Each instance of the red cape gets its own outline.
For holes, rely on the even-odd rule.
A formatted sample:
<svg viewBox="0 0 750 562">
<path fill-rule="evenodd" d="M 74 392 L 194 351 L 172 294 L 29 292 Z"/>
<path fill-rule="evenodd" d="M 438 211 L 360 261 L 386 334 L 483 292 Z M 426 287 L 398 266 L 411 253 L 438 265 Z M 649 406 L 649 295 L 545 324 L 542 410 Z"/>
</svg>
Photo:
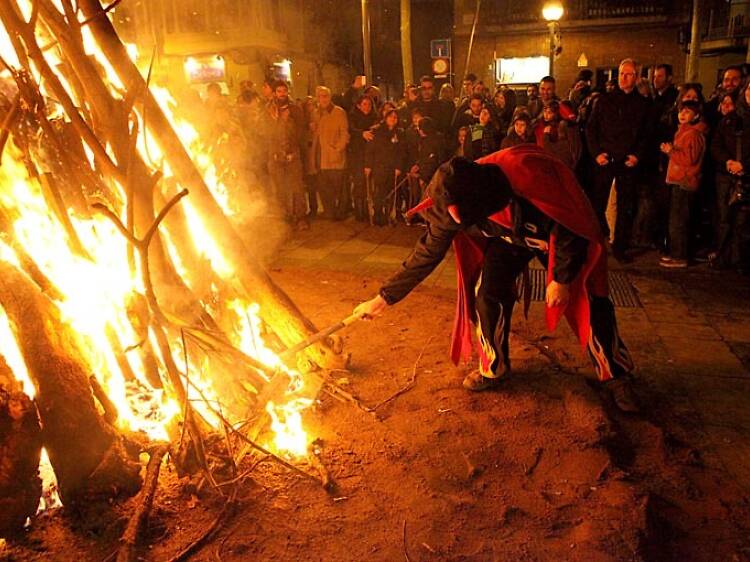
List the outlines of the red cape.
<svg viewBox="0 0 750 562">
<path fill-rule="evenodd" d="M 535 145 L 525 144 L 502 150 L 476 161 L 480 164 L 490 164 L 499 166 L 508 179 L 515 194 L 527 200 L 553 220 L 589 242 L 586 261 L 570 288 L 570 303 L 565 307 L 546 307 L 546 317 L 548 328 L 553 331 L 564 314 L 583 347 L 587 345 L 591 329 L 588 292 L 598 296 L 608 296 L 608 285 L 605 241 L 595 212 L 571 170 L 556 158 Z M 467 360 L 471 357 L 474 311 L 475 287 L 483 266 L 486 240 L 472 237 L 460 231 L 454 240 L 458 277 L 458 300 L 451 347 L 451 357 L 455 364 L 462 358 Z M 508 228 L 512 228 L 511 206 L 488 218 Z M 547 285 L 551 282 L 555 258 L 556 240 L 551 236 L 547 276 Z M 482 361 L 488 362 L 480 346 L 477 346 Z"/>
</svg>

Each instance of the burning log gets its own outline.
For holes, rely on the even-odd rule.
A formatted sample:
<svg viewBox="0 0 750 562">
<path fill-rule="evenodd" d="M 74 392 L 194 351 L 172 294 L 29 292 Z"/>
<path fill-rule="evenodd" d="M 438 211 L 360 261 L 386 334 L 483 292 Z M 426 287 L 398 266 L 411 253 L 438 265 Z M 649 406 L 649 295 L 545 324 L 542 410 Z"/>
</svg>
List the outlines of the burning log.
<svg viewBox="0 0 750 562">
<path fill-rule="evenodd" d="M 38 469 L 42 447 L 41 430 L 36 409 L 31 399 L 22 392 L 21 386 L 14 378 L 2 355 L 0 355 L 0 537 L 8 536 L 22 530 L 26 520 L 36 513 L 42 491 L 42 483 L 38 475 Z"/>
<path fill-rule="evenodd" d="M 121 436 L 107 424 L 97 410 L 92 396 L 88 373 L 74 335 L 71 330 L 60 318 L 58 309 L 34 284 L 31 280 L 13 266 L 0 260 L 0 303 L 8 316 L 30 376 L 37 391 L 37 404 L 43 427 L 42 437 L 58 480 L 62 501 L 67 505 L 73 505 L 84 499 L 134 493 L 140 488 L 140 465 L 129 458 L 124 449 Z"/>
</svg>

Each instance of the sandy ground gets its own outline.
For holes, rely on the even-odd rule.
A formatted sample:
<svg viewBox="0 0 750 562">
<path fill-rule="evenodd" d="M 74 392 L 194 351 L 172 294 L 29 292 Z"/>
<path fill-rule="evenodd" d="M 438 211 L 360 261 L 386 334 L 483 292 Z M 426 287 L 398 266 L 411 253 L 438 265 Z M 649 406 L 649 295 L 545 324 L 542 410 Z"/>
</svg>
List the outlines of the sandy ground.
<svg viewBox="0 0 750 562">
<path fill-rule="evenodd" d="M 467 367 L 454 367 L 446 357 L 454 303 L 452 289 L 426 285 L 374 323 L 356 325 L 345 334 L 346 350 L 352 354 L 350 373 L 334 373 L 339 383 L 372 407 L 391 396 L 415 377 L 415 386 L 370 414 L 324 395 L 305 420 L 311 432 L 321 439 L 321 457 L 337 484 L 331 493 L 275 464 L 262 464 L 240 490 L 236 513 L 193 560 L 358 561 L 535 561 L 558 560 L 615 561 L 641 560 L 684 561 L 750 560 L 750 508 L 748 478 L 739 479 L 696 407 L 695 382 L 684 384 L 673 374 L 674 360 L 667 347 L 643 326 L 642 311 L 618 310 L 623 331 L 639 366 L 637 390 L 645 405 L 645 414 L 634 417 L 616 413 L 593 379 L 593 372 L 566 326 L 549 336 L 543 328 L 541 305 L 533 304 L 529 321 L 516 314 L 512 344 L 513 372 L 497 390 L 473 395 L 460 387 Z M 3 551 L 9 560 L 103 560 L 115 549 L 125 518 L 104 518 L 83 529 L 60 512 L 37 520 L 25 540 Z M 383 274 L 283 265 L 274 268 L 273 276 L 320 325 L 335 322 L 375 291 Z M 168 471 L 162 481 L 150 527 L 146 560 L 168 560 L 205 529 L 222 504 L 209 496 L 194 496 Z M 641 284 L 655 283 L 650 275 L 635 276 Z M 118 512 L 128 514 L 127 503 Z"/>
</svg>

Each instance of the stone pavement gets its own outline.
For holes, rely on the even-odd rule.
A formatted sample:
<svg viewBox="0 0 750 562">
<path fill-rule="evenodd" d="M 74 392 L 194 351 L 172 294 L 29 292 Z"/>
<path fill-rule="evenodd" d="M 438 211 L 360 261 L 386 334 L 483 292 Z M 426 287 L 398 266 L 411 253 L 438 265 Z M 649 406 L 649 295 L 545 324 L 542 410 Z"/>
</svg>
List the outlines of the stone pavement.
<svg viewBox="0 0 750 562">
<path fill-rule="evenodd" d="M 750 328 L 750 282 L 731 272 L 714 272 L 701 264 L 684 271 L 666 271 L 658 267 L 657 256 L 652 252 L 636 259 L 635 263 L 623 268 L 637 292 L 643 308 L 618 308 L 618 320 L 623 339 L 627 342 L 639 367 L 639 377 L 644 387 L 668 398 L 672 411 L 682 412 L 686 418 L 678 423 L 691 427 L 701 437 L 700 449 L 714 453 L 712 462 L 719 462 L 750 491 Z M 317 220 L 309 231 L 299 233 L 280 250 L 270 267 L 318 271 L 335 270 L 377 280 L 385 279 L 405 259 L 422 231 L 420 227 L 372 227 L 351 221 L 329 222 Z M 455 289 L 455 265 L 450 255 L 425 282 L 426 286 L 446 290 Z M 541 302 L 532 306 L 531 315 L 542 314 Z"/>
</svg>

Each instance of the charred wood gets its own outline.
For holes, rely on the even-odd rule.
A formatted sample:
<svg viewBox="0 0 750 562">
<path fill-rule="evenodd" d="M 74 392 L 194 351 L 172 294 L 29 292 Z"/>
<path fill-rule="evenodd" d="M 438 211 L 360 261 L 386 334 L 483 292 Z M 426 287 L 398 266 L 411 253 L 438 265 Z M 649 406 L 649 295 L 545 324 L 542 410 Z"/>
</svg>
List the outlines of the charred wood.
<svg viewBox="0 0 750 562">
<path fill-rule="evenodd" d="M 37 392 L 36 400 L 43 428 L 42 437 L 57 477 L 63 503 L 73 506 L 88 499 L 115 496 L 119 493 L 133 495 L 140 488 L 139 465 L 128 457 L 123 447 L 121 436 L 101 418 L 96 408 L 90 387 L 88 370 L 75 336 L 70 327 L 63 322 L 54 303 L 44 296 L 30 279 L 10 264 L 0 261 L 0 304 L 5 310 L 15 334 L 21 353 Z"/>
<path fill-rule="evenodd" d="M 0 355 L 0 537 L 7 537 L 21 531 L 27 518 L 34 515 L 38 507 L 43 485 L 38 475 L 38 469 L 42 445 L 41 430 L 35 405 L 27 395 L 23 393 L 21 386 L 14 378 L 2 355 Z"/>
</svg>

